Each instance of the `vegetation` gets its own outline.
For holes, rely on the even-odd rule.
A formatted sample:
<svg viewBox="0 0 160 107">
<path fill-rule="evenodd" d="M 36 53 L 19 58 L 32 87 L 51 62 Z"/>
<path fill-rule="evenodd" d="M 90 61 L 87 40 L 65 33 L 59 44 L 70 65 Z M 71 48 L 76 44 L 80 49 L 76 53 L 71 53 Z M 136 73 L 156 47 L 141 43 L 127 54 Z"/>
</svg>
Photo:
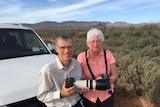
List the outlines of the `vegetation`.
<svg viewBox="0 0 160 107">
<path fill-rule="evenodd" d="M 119 73 L 119 77 L 117 81 L 116 82 L 116 94 L 119 95 L 128 94 L 134 96 L 134 95 L 143 97 L 147 99 L 152 103 L 155 103 L 160 104 L 160 26 L 157 24 L 149 24 L 141 26 L 120 27 L 118 28 L 114 27 L 110 27 L 104 28 L 104 25 L 101 30 L 103 30 L 105 37 L 106 38 L 103 44 L 104 49 L 106 49 L 111 50 L 111 51 L 117 60 L 117 69 Z M 47 36 L 55 38 L 56 35 L 65 34 L 67 34 L 72 35 L 75 42 L 74 51 L 74 57 L 76 58 L 77 55 L 81 52 L 87 49 L 85 42 L 86 42 L 86 33 L 89 29 L 75 29 L 73 30 L 48 30 L 43 31 L 41 30 L 37 31 L 43 38 L 43 36 L 47 37 Z M 50 40 L 46 40 L 47 43 Z"/>
</svg>

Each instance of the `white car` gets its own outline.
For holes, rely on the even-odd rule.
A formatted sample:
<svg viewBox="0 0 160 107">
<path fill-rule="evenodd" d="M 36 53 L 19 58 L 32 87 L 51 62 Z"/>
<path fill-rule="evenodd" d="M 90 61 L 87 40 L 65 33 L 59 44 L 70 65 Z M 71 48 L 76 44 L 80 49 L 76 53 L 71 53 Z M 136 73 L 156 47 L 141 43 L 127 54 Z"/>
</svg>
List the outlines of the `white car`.
<svg viewBox="0 0 160 107">
<path fill-rule="evenodd" d="M 33 29 L 26 27 L 23 26 L 19 24 L 0 24 L 0 107 L 45 107 L 45 105 L 39 101 L 37 100 L 36 96 L 38 92 L 39 76 L 39 74 L 41 67 L 45 65 L 46 63 L 50 63 L 51 61 L 55 60 L 56 55 L 52 53 L 45 43 L 42 40 L 39 36 Z"/>
</svg>

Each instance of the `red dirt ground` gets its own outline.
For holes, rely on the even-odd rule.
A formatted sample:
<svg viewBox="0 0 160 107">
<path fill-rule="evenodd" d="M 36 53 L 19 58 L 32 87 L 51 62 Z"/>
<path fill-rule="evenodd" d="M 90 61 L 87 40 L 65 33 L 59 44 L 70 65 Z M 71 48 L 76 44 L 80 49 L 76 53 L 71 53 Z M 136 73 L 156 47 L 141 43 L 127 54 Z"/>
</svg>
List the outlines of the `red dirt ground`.
<svg viewBox="0 0 160 107">
<path fill-rule="evenodd" d="M 152 104 L 148 103 L 145 99 L 137 97 L 122 96 L 120 97 L 115 97 L 115 100 L 114 107 L 158 107 L 158 104 L 157 106 Z"/>
</svg>

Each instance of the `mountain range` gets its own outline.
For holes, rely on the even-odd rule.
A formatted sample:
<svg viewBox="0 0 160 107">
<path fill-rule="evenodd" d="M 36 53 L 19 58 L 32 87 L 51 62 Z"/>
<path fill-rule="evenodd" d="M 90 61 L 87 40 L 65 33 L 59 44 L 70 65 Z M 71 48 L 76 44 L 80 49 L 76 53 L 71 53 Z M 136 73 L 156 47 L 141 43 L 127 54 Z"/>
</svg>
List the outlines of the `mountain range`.
<svg viewBox="0 0 160 107">
<path fill-rule="evenodd" d="M 96 27 L 100 26 L 105 27 L 109 26 L 107 27 L 127 27 L 132 25 L 133 26 L 138 25 L 136 24 L 132 24 L 125 22 L 119 22 L 121 21 L 113 23 L 109 22 L 105 22 L 93 21 L 88 22 L 86 21 L 70 21 L 60 22 L 48 21 L 44 21 L 46 22 L 42 22 L 33 24 L 22 23 L 22 25 L 33 28 L 33 29 L 38 30 L 42 30 L 57 29 L 83 29 Z M 148 23 L 142 23 L 139 25 L 143 25 Z"/>
</svg>

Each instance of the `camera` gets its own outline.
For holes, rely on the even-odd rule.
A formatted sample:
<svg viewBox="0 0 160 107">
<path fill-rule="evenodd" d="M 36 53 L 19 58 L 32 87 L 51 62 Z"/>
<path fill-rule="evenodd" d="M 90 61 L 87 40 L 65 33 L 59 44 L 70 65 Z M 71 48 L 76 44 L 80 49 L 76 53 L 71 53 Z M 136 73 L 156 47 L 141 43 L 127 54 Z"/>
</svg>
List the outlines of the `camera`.
<svg viewBox="0 0 160 107">
<path fill-rule="evenodd" d="M 66 81 L 66 88 L 72 87 L 73 85 L 77 87 L 76 88 L 80 89 L 84 87 L 87 87 L 91 89 L 103 90 L 107 90 L 108 89 L 110 94 L 112 94 L 112 91 L 111 90 L 109 76 L 107 75 L 102 75 L 102 77 L 101 75 L 102 79 L 96 80 L 76 80 L 76 82 L 74 78 L 67 78 Z"/>
<path fill-rule="evenodd" d="M 66 86 L 64 87 L 68 88 L 73 86 L 75 81 L 75 79 L 73 78 L 67 78 L 66 81 Z"/>
</svg>

